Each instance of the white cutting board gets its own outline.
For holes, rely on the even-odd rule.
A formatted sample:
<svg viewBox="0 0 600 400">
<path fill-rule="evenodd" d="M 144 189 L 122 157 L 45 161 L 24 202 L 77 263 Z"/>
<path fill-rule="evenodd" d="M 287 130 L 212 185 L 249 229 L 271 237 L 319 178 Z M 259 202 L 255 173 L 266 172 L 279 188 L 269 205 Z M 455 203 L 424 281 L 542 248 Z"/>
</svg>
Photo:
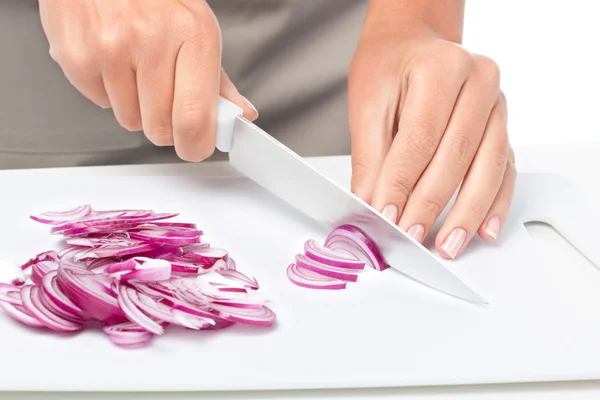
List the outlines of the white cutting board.
<svg viewBox="0 0 600 400">
<path fill-rule="evenodd" d="M 550 258 L 533 243 L 521 222 L 537 218 L 558 224 L 599 264 L 600 258 L 592 234 L 598 238 L 591 217 L 577 200 L 576 190 L 561 178 L 543 175 L 520 175 L 512 214 L 498 243 L 484 246 L 476 239 L 460 260 L 447 265 L 491 303 L 488 307 L 477 306 L 442 295 L 410 280 L 390 269 L 383 272 L 367 271 L 345 291 L 317 291 L 296 287 L 288 281 L 284 270 L 307 238 L 323 239 L 329 233 L 249 181 L 239 178 L 200 178 L 187 176 L 59 178 L 34 175 L 23 177 L 0 176 L 2 195 L 0 242 L 0 258 L 21 261 L 58 243 L 57 237 L 48 236 L 48 228 L 27 219 L 31 213 L 89 203 L 98 208 L 144 208 L 182 213 L 178 220 L 198 223 L 211 244 L 228 248 L 242 271 L 257 277 L 279 319 L 272 329 L 237 326 L 220 332 L 169 332 L 147 348 L 133 351 L 116 348 L 99 332 L 91 331 L 68 337 L 26 328 L 0 313 L 0 391 L 169 391 L 338 388 L 589 379 L 600 379 L 600 271 L 593 267 L 573 269 Z"/>
</svg>

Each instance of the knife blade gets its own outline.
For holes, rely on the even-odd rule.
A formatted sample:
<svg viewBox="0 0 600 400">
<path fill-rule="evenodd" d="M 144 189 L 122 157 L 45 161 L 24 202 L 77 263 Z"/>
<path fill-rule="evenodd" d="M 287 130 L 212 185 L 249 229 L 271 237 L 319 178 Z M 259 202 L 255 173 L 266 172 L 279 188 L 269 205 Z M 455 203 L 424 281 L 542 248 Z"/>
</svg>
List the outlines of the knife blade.
<svg viewBox="0 0 600 400">
<path fill-rule="evenodd" d="M 383 216 L 368 204 L 321 173 L 301 157 L 254 124 L 242 116 L 242 109 L 230 102 L 221 98 L 219 102 L 219 111 L 217 135 L 217 149 L 229 153 L 229 164 L 239 172 L 309 217 L 331 230 L 343 224 L 353 225 L 361 229 L 377 244 L 387 264 L 410 278 L 440 292 L 474 303 L 487 303 L 484 299 L 461 280 L 428 250 Z"/>
</svg>

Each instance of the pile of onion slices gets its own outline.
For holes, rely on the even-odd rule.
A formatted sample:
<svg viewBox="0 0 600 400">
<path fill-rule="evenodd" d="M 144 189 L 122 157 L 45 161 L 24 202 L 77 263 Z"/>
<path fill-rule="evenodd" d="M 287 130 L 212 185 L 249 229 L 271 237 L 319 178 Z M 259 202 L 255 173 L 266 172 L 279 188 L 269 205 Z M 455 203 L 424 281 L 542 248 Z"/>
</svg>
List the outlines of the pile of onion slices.
<svg viewBox="0 0 600 400">
<path fill-rule="evenodd" d="M 268 327 L 274 323 L 276 316 L 257 295 L 258 282 L 239 272 L 234 261 L 226 251 L 201 242 L 202 231 L 198 230 L 195 224 L 167 221 L 179 214 L 157 213 L 150 210 L 93 210 L 91 206 L 85 205 L 67 211 L 42 213 L 30 217 L 36 221 L 51 226 L 51 233 L 64 236 L 65 242 L 61 249 L 40 253 L 19 267 L 28 274 L 28 278 L 17 278 L 10 284 L 0 283 L 0 307 L 10 316 L 26 325 L 61 332 L 74 332 L 99 324 L 110 340 L 117 345 L 130 348 L 145 345 L 155 337 L 163 334 L 167 325 L 177 325 L 194 330 L 211 330 L 224 328 L 237 323 Z"/>
</svg>

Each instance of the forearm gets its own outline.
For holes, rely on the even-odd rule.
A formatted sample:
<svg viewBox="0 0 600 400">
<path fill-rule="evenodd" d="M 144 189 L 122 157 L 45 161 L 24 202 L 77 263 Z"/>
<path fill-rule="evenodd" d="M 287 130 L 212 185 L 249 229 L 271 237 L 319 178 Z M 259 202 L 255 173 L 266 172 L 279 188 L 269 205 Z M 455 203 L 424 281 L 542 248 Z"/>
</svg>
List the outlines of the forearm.
<svg viewBox="0 0 600 400">
<path fill-rule="evenodd" d="M 366 19 L 366 26 L 372 26 L 392 34 L 410 34 L 411 31 L 425 27 L 442 36 L 446 39 L 458 43 L 462 42 L 465 0 L 371 0 Z"/>
</svg>

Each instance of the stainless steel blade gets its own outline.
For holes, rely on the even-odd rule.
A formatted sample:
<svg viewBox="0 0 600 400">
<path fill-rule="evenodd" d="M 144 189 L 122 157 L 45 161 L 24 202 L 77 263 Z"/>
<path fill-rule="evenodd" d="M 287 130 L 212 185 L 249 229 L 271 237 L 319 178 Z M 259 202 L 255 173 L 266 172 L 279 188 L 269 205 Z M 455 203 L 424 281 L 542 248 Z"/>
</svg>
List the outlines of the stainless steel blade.
<svg viewBox="0 0 600 400">
<path fill-rule="evenodd" d="M 416 281 L 447 294 L 475 303 L 487 303 L 484 299 L 466 285 L 424 247 L 380 215 L 375 209 L 319 172 L 301 157 L 283 145 L 258 127 L 242 117 L 238 117 L 235 126 L 232 146 L 229 152 L 230 164 L 237 170 L 305 214 L 332 230 L 341 224 L 351 224 L 361 229 L 375 241 L 388 264 Z"/>
</svg>

